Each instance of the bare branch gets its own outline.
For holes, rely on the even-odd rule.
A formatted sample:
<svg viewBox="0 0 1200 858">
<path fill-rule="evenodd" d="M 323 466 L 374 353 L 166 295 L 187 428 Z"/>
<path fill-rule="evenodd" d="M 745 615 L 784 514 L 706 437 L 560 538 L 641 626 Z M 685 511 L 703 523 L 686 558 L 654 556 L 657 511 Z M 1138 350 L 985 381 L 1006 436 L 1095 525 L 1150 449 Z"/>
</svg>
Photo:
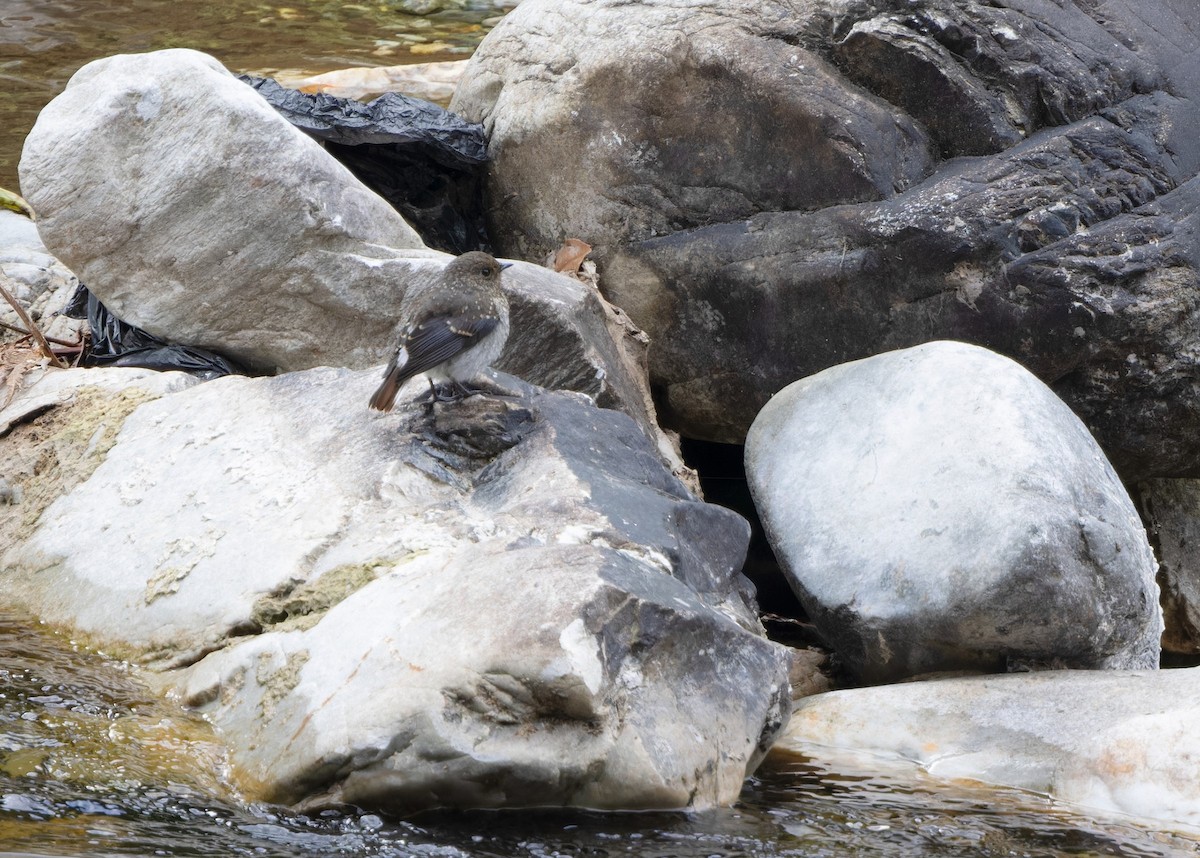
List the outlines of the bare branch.
<svg viewBox="0 0 1200 858">
<path fill-rule="evenodd" d="M 10 280 L 6 275 L 0 274 L 0 295 L 10 304 L 37 344 L 41 353 L 58 367 L 63 368 L 67 366 L 53 351 L 43 335 L 26 311 L 4 285 L 3 281 Z"/>
</svg>

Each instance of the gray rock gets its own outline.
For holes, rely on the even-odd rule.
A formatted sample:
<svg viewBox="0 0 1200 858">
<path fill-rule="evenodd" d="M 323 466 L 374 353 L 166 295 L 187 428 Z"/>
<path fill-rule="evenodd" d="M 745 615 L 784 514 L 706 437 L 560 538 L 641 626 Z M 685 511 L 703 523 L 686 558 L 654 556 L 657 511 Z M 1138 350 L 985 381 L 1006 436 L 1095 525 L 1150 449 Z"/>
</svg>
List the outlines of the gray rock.
<svg viewBox="0 0 1200 858">
<path fill-rule="evenodd" d="M 376 363 L 395 316 L 387 314 L 388 301 L 424 257 L 434 256 L 398 214 L 212 58 L 188 49 L 111 57 L 88 64 L 73 76 L 66 89 L 44 108 L 25 143 L 19 168 L 23 192 L 40 215 L 38 229 L 49 250 L 73 270 L 115 315 L 161 338 L 222 352 L 256 369 L 286 369 L 345 361 L 362 366 Z"/>
<path fill-rule="evenodd" d="M 1047 387 L 1011 360 L 966 343 L 936 342 L 835 367 L 786 387 L 759 414 L 746 441 L 747 476 L 769 538 L 793 587 L 816 626 L 854 674 L 875 683 L 933 671 L 963 669 L 1002 670 L 1007 667 L 1156 668 L 1163 624 L 1155 580 L 1156 563 L 1137 514 L 1117 475 L 1081 422 Z"/>
<path fill-rule="evenodd" d="M 0 475 L 8 481 L 10 505 L 0 504 L 0 568 L 4 553 L 21 544 L 34 532 L 43 513 L 63 494 L 88 479 L 104 461 L 129 413 L 145 402 L 196 384 L 197 379 L 178 372 L 160 372 L 130 368 L 111 368 L 91 370 L 64 370 L 38 367 L 24 373 L 12 401 L 0 409 Z M 87 530 L 95 511 L 60 525 Z M 109 499 L 102 503 L 110 511 L 123 508 Z"/>
<path fill-rule="evenodd" d="M 649 387 L 648 340 L 645 334 L 629 322 L 628 317 L 609 304 L 595 287 L 536 265 L 516 261 L 504 274 L 510 305 L 511 331 L 507 348 L 497 363 L 499 369 L 546 388 L 586 393 L 602 407 L 622 411 L 632 417 L 658 449 L 663 462 L 694 491 L 699 489 L 693 472 L 684 464 L 678 446 L 678 437 L 661 430 Z"/>
<path fill-rule="evenodd" d="M 1200 560 L 1197 556 L 1196 546 L 1200 545 L 1200 481 L 1187 479 L 1159 479 L 1143 482 L 1137 486 L 1136 496 L 1160 563 L 1158 580 L 1162 593 L 1165 627 L 1162 643 L 1165 652 L 1193 655 L 1200 652 Z"/>
<path fill-rule="evenodd" d="M 931 166 L 928 137 L 911 119 L 876 97 L 843 88 L 831 99 L 839 73 L 827 60 L 798 43 L 797 30 L 820 11 L 819 5 L 773 2 L 643 3 L 632 6 L 620 0 L 526 0 L 491 31 L 475 52 L 450 108 L 486 126 L 493 163 L 487 180 L 491 198 L 504 201 L 490 212 L 491 234 L 506 254 L 539 260 L 572 235 L 586 240 L 602 256 L 609 247 L 702 224 L 739 219 L 763 210 L 807 209 L 852 200 L 878 199 L 925 177 Z"/>
<path fill-rule="evenodd" d="M 1145 145 L 1147 139 L 1097 118 L 1055 134 L 1044 134 L 986 160 L 963 161 L 909 193 L 879 203 L 758 216 L 740 223 L 704 228 L 631 246 L 613 259 L 605 275 L 611 298 L 649 331 L 657 344 L 652 370 L 674 423 L 718 440 L 737 441 L 771 393 L 798 377 L 878 351 L 944 338 L 977 342 L 1014 357 L 1054 387 L 1085 419 L 1125 474 L 1186 470 L 1195 444 L 1192 379 L 1199 369 L 1189 337 L 1200 309 L 1188 259 L 1200 240 L 1193 221 L 1200 179 L 1169 193 L 1168 160 Z M 720 267 L 696 270 L 702 258 L 720 259 Z M 753 296 L 734 305 L 726 295 Z M 731 371 L 743 365 L 756 368 L 749 374 Z M 663 287 L 675 294 L 664 302 Z"/>
<path fill-rule="evenodd" d="M 198 379 L 180 372 L 160 372 L 138 368 L 112 367 L 84 372 L 38 367 L 27 375 L 17 396 L 0 410 L 0 437 L 8 436 L 19 426 L 58 406 L 78 404 L 80 399 L 100 394 L 138 404 L 144 401 L 184 389 L 198 383 Z M 103 425 L 103 418 L 93 421 L 92 432 L 115 432 L 120 426 Z M 97 414 L 89 414 L 88 418 L 97 418 Z M 60 487 L 60 491 L 67 489 L 69 485 Z"/>
<path fill-rule="evenodd" d="M 483 41 L 452 103 L 490 132 L 491 190 L 504 199 L 491 218 L 502 251 L 535 259 L 566 234 L 593 244 L 606 294 L 653 338 L 651 375 L 666 424 L 689 437 L 740 444 L 758 408 L 790 381 L 850 360 L 939 338 L 972 341 L 1014 357 L 1048 383 L 1081 415 L 1125 478 L 1200 475 L 1200 395 L 1196 332 L 1200 314 L 1200 233 L 1196 229 L 1200 127 L 1200 57 L 1182 47 L 1200 40 L 1200 20 L 1183 0 L 1093 4 L 1030 0 L 974 0 L 758 2 L 643 3 L 528 0 Z"/>
<path fill-rule="evenodd" d="M 1193 766 L 1200 751 L 1200 737 L 1194 727 L 1200 711 L 1200 669 L 1145 672 L 1092 672 L 1058 671 L 1016 676 L 960 678 L 831 692 L 801 700 L 778 749 L 797 753 L 838 773 L 878 775 L 880 771 L 920 770 L 944 780 L 966 779 L 1028 790 L 1085 808 L 1087 812 L 1137 816 L 1157 829 L 1200 826 L 1200 791 Z M 927 777 L 919 779 L 921 790 L 930 788 Z"/>
<path fill-rule="evenodd" d="M 437 276 L 450 256 L 426 249 L 402 218 L 310 139 L 278 116 L 260 96 L 204 54 L 185 49 L 103 59 L 86 66 L 42 113 L 27 140 L 21 163 L 22 186 L 42 217 L 37 227 L 51 250 L 72 267 L 115 315 L 168 341 L 211 349 L 264 373 L 330 365 L 361 368 L 385 362 L 394 345 L 399 303 L 409 284 Z M 575 389 L 631 414 L 682 473 L 678 457 L 656 426 L 638 346 L 611 325 L 609 311 L 593 288 L 538 266 L 518 264 L 505 275 L 515 310 L 508 352 L 499 365 L 538 385 Z"/>
<path fill-rule="evenodd" d="M 68 319 L 58 314 L 72 295 L 78 281 L 64 265 L 48 253 L 32 220 L 13 211 L 0 209 L 0 282 L 21 304 L 44 335 L 70 342 L 77 341 L 87 324 L 79 320 Z M 0 300 L 0 321 L 24 331 L 24 323 L 6 301 Z M 11 341 L 21 336 L 20 332 L 0 328 L 0 341 Z"/>
<path fill-rule="evenodd" d="M 22 519 L 0 508 L 0 593 L 49 622 L 68 625 L 94 643 L 157 670 L 161 685 L 205 713 L 223 734 L 245 795 L 313 807 L 337 801 L 390 808 L 572 805 L 603 808 L 702 807 L 731 803 L 789 715 L 789 654 L 763 636 L 740 567 L 750 530 L 740 516 L 698 501 L 661 464 L 657 452 L 631 419 L 576 394 L 547 393 L 501 375 L 498 383 L 523 391 L 517 399 L 479 397 L 426 409 L 403 398 L 392 415 L 373 414 L 364 405 L 378 379 L 374 371 L 319 369 L 265 379 L 223 378 L 116 413 L 84 481 L 64 480 L 62 496 Z M 58 445 L 95 421 L 101 398 L 45 412 L 43 431 L 25 442 Z M 97 371 L 71 371 L 79 385 Z M 5 456 L 24 446 L 6 439 Z"/>
</svg>

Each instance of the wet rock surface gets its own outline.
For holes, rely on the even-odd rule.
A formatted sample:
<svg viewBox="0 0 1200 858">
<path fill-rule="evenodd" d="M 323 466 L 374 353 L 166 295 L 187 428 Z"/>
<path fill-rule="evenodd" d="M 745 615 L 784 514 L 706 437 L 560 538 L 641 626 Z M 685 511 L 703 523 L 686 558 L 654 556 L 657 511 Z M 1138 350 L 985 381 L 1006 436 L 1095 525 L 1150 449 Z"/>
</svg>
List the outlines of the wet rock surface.
<svg viewBox="0 0 1200 858">
<path fill-rule="evenodd" d="M 996 677 L 953 678 L 834 692 L 802 700 L 779 747 L 837 766 L 840 754 L 851 753 L 867 771 L 917 767 L 946 781 L 965 779 L 1026 789 L 1086 808 L 1089 813 L 1154 819 L 1161 828 L 1195 832 L 1200 822 L 1200 796 L 1193 773 L 1198 749 L 1194 723 L 1200 674 L 1195 668 L 1151 673 L 1058 671 Z"/>
<path fill-rule="evenodd" d="M 741 566 L 750 529 L 737 514 L 699 502 L 662 464 L 658 453 L 633 421 L 578 394 L 544 392 L 502 375 L 496 383 L 517 393 L 422 406 L 407 392 L 393 415 L 367 412 L 376 372 L 323 369 L 260 379 L 226 377 L 168 395 L 144 395 L 105 418 L 110 428 L 91 468 L 60 484 L 61 496 L 5 516 L 5 598 L 158 672 L 158 682 L 210 717 L 228 743 L 238 782 L 249 795 L 308 806 L 348 803 L 394 809 L 564 805 L 611 808 L 707 807 L 732 801 L 789 716 L 788 651 L 764 638 Z M 25 412 L 20 423 L 60 448 L 85 403 L 64 401 L 44 412 Z M 95 381 L 114 369 L 54 372 L 55 385 L 95 391 L 88 407 L 123 396 L 123 386 L 105 395 Z M 6 459 L 23 448 L 8 438 Z"/>
</svg>

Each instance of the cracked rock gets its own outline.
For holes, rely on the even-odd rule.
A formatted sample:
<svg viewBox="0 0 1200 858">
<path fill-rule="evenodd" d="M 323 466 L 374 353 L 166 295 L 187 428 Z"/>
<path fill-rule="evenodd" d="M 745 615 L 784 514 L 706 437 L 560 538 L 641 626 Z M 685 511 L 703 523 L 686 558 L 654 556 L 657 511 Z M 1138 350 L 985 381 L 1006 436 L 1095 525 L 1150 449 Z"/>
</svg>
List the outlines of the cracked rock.
<svg viewBox="0 0 1200 858">
<path fill-rule="evenodd" d="M 1136 488 L 1136 496 L 1160 564 L 1158 579 L 1162 594 L 1162 602 L 1166 627 L 1162 642 L 1164 652 L 1194 656 L 1200 653 L 1200 562 L 1195 549 L 1200 542 L 1200 479 L 1158 479 L 1142 482 Z"/>
<path fill-rule="evenodd" d="M 662 463 L 658 451 L 632 419 L 577 393 L 549 393 L 502 374 L 495 381 L 514 396 L 478 395 L 425 408 L 412 384 L 389 415 L 367 410 L 379 367 L 368 370 L 317 369 L 264 378 L 226 377 L 186 388 L 139 388 L 153 372 L 105 369 L 49 371 L 9 407 L 20 419 L 5 440 L 3 471 L 26 501 L 0 509 L 0 589 L 5 599 L 157 673 L 157 682 L 211 719 L 228 744 L 235 780 L 246 797 L 309 807 L 348 803 L 397 811 L 437 807 L 702 808 L 732 803 L 790 713 L 787 649 L 766 639 L 756 617 L 752 588 L 740 572 L 750 528 L 736 513 L 700 502 Z M 44 461 L 55 450 L 72 464 L 42 475 L 13 463 Z"/>
<path fill-rule="evenodd" d="M 1063 3 L 1052 0 L 867 0 L 654 2 L 526 0 L 483 40 L 452 104 L 489 131 L 493 239 L 504 253 L 537 259 L 568 235 L 591 243 L 605 293 L 652 337 L 651 377 L 664 423 L 687 437 L 740 444 L 759 409 L 789 382 L 841 363 L 939 338 L 974 342 L 1015 358 L 1053 388 L 1081 416 L 1124 478 L 1200 476 L 1200 236 L 1196 218 L 1200 153 L 1200 59 L 1186 47 L 1200 40 L 1200 21 L 1186 2 Z"/>
</svg>

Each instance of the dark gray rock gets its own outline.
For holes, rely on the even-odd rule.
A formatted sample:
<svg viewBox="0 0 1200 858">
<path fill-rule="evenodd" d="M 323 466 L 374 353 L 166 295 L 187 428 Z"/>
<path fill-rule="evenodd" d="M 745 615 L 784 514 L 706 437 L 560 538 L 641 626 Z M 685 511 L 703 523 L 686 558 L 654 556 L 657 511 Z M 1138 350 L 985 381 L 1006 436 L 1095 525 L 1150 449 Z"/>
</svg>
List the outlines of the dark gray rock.
<svg viewBox="0 0 1200 858">
<path fill-rule="evenodd" d="M 940 337 L 976 342 L 1015 357 L 1053 387 L 1085 420 L 1123 474 L 1192 473 L 1200 466 L 1200 276 L 1200 234 L 1197 230 L 1200 179 L 1171 190 L 1170 163 L 1144 136 L 1098 118 L 1036 137 L 990 159 L 959 160 L 955 168 L 890 201 L 804 213 L 764 214 L 736 224 L 709 227 L 632 245 L 614 258 L 607 274 L 612 299 L 657 333 L 652 380 L 662 392 L 665 420 L 699 434 L 735 443 L 772 392 L 794 379 L 881 349 L 906 347 Z M 696 269 L 701 258 L 719 260 L 719 266 Z M 1041 165 L 1033 187 L 1029 164 Z"/>
<path fill-rule="evenodd" d="M 1160 564 L 1158 580 L 1162 595 L 1165 629 L 1162 642 L 1164 652 L 1193 656 L 1200 653 L 1200 559 L 1196 548 L 1200 545 L 1200 481 L 1192 479 L 1155 479 L 1138 484 L 1136 495 Z"/>
<path fill-rule="evenodd" d="M 489 195 L 495 202 L 488 216 L 494 241 L 509 255 L 541 260 L 567 237 L 582 237 L 602 255 L 611 246 L 696 225 L 745 217 L 758 211 L 800 209 L 887 196 L 927 175 L 932 163 L 927 134 L 899 110 L 867 93 L 838 86 L 839 73 L 830 60 L 800 44 L 803 27 L 821 6 L 745 0 L 704 3 L 654 2 L 526 0 L 494 29 L 476 51 L 450 108 L 484 124 L 490 141 Z"/>
<path fill-rule="evenodd" d="M 1195 221 L 1200 142 L 1200 55 L 1187 47 L 1200 41 L 1200 19 L 1188 0 L 1067 4 L 1043 0 L 957 0 L 675 4 L 586 3 L 588 26 L 576 26 L 577 4 L 529 0 L 483 43 L 468 70 L 455 104 L 490 129 L 493 190 L 508 196 L 493 218 L 500 246 L 512 254 L 540 251 L 563 235 L 577 235 L 595 246 L 605 292 L 653 338 L 651 376 L 668 424 L 687 436 L 738 444 L 762 404 L 792 380 L 843 362 L 937 338 L 965 339 L 1013 356 L 1056 390 L 1083 418 L 1124 476 L 1200 474 L 1199 239 Z M 554 157 L 554 133 L 587 160 Z M 865 182 L 845 165 L 866 158 L 877 179 Z M 778 117 L 768 141 L 760 119 L 764 111 Z"/>
</svg>

